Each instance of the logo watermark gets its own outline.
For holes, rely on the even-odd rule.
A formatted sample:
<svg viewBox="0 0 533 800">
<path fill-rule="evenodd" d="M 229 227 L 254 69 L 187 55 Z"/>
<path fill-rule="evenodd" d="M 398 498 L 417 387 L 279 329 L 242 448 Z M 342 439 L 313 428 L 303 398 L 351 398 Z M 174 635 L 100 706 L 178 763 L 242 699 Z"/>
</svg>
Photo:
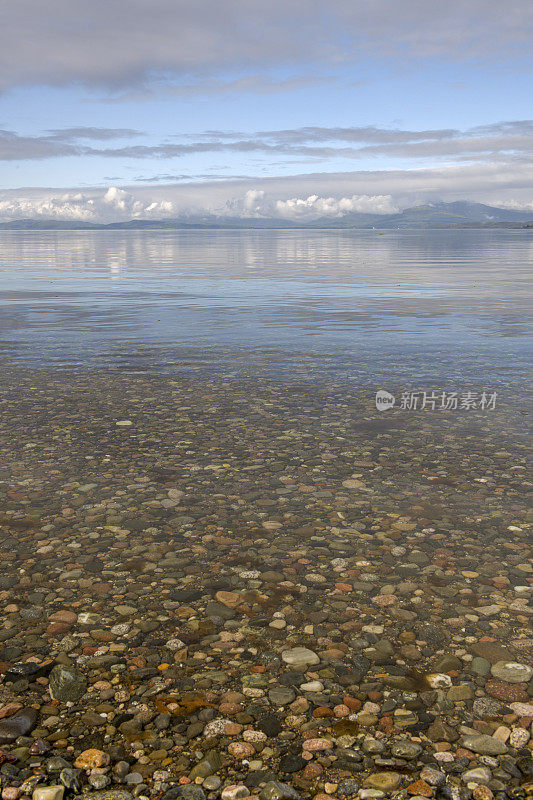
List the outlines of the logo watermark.
<svg viewBox="0 0 533 800">
<path fill-rule="evenodd" d="M 468 391 L 406 391 L 402 392 L 398 402 L 393 394 L 383 389 L 376 391 L 375 401 L 376 409 L 381 412 L 388 410 L 394 407 L 400 410 L 416 411 L 431 410 L 454 410 L 471 411 L 476 410 L 487 411 L 495 409 L 497 393 L 484 390 L 480 392 Z"/>
<path fill-rule="evenodd" d="M 396 399 L 392 394 L 385 390 L 379 390 L 376 394 L 375 400 L 375 404 L 378 411 L 383 411 L 387 410 L 391 408 L 395 405 Z"/>
</svg>

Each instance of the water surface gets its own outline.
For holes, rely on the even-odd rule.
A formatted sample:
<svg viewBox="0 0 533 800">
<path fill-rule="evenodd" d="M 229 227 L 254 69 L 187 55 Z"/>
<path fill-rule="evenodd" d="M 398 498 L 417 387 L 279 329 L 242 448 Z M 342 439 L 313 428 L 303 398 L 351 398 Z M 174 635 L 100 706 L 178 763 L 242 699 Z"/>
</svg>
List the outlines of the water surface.
<svg viewBox="0 0 533 800">
<path fill-rule="evenodd" d="M 446 230 L 418 231 L 209 231 L 15 231 L 2 233 L 0 255 L 2 280 L 0 352 L 7 363 L 37 366 L 106 366 L 114 369 L 209 368 L 232 374 L 257 366 L 290 374 L 352 376 L 361 381 L 390 380 L 497 382 L 523 381 L 527 372 L 529 307 L 528 277 L 533 254 L 533 235 L 527 231 Z"/>
</svg>

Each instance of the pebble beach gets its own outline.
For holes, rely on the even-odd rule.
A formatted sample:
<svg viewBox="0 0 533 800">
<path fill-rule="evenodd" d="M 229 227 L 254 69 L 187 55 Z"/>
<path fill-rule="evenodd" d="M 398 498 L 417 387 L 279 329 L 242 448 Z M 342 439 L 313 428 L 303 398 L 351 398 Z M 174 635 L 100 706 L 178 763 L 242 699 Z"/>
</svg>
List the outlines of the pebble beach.
<svg viewBox="0 0 533 800">
<path fill-rule="evenodd" d="M 91 800 L 236 800 L 359 799 L 522 800 L 533 797 L 532 560 L 524 405 L 504 400 L 491 411 L 376 411 L 371 391 L 327 379 L 299 384 L 258 377 L 226 378 L 7 368 L 0 391 L 0 783 L 2 800 L 60 800 L 79 796 Z"/>
</svg>

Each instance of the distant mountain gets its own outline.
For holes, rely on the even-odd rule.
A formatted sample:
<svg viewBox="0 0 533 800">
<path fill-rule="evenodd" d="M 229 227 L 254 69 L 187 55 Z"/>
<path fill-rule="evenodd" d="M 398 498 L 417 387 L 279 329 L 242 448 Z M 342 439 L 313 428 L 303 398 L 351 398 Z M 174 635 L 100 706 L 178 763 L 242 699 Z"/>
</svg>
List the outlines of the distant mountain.
<svg viewBox="0 0 533 800">
<path fill-rule="evenodd" d="M 533 219 L 533 212 L 526 212 L 493 207 L 482 204 L 463 201 L 448 203 L 440 203 L 430 204 L 409 208 L 396 215 L 390 215 L 385 225 L 381 222 L 380 227 L 419 227 L 467 225 L 472 223 L 489 225 L 508 222 L 526 222 Z"/>
<path fill-rule="evenodd" d="M 482 204 L 463 201 L 448 203 L 437 203 L 418 206 L 408 208 L 396 214 L 376 215 L 347 214 L 340 218 L 331 221 L 326 225 L 327 219 L 323 218 L 312 223 L 313 227 L 325 226 L 329 227 L 356 228 L 385 228 L 476 227 L 498 227 L 516 224 L 520 225 L 533 220 L 533 212 L 520 211 L 497 208 Z"/>
<path fill-rule="evenodd" d="M 504 209 L 466 201 L 458 201 L 450 203 L 443 202 L 412 207 L 395 214 L 348 213 L 338 218 L 323 217 L 309 221 L 291 221 L 279 218 L 248 217 L 244 218 L 208 215 L 161 220 L 150 220 L 136 219 L 124 222 L 98 223 L 37 219 L 26 219 L 1 222 L 0 229 L 17 230 L 139 230 L 162 229 L 309 229 L 322 228 L 347 229 L 409 229 L 469 227 L 531 227 L 533 223 L 533 212 Z"/>
<path fill-rule="evenodd" d="M 19 229 L 30 230 L 67 230 L 71 229 L 74 230 L 87 229 L 104 228 L 107 226 L 78 221 L 47 219 L 28 219 L 18 219 L 4 222 L 0 222 L 0 229 L 19 230 Z"/>
</svg>

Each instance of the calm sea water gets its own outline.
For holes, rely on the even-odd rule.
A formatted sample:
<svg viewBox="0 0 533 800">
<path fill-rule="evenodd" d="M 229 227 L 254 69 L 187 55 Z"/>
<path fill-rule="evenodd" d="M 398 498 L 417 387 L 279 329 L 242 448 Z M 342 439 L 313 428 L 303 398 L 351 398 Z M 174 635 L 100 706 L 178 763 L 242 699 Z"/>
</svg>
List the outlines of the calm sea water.
<svg viewBox="0 0 533 800">
<path fill-rule="evenodd" d="M 465 381 L 478 386 L 520 385 L 526 380 L 531 349 L 527 326 L 531 302 L 529 275 L 533 257 L 533 232 L 523 230 L 361 231 L 316 231 L 190 231 L 2 232 L 0 239 L 1 306 L 0 357 L 3 364 L 68 368 L 84 366 L 137 371 L 160 369 L 215 370 L 228 375 L 249 373 L 255 369 L 308 378 L 324 374 L 366 382 L 376 381 L 451 384 Z"/>
</svg>

